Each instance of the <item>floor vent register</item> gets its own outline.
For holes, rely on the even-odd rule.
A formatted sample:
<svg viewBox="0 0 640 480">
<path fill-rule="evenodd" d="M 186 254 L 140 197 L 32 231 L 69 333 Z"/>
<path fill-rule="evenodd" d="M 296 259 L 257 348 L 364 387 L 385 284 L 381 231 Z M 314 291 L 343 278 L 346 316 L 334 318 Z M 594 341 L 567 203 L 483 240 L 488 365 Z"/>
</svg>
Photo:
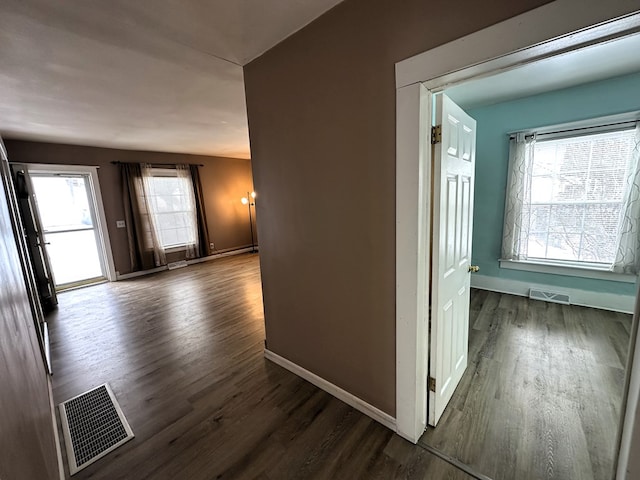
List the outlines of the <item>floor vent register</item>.
<svg viewBox="0 0 640 480">
<path fill-rule="evenodd" d="M 133 433 L 111 389 L 108 384 L 104 384 L 89 391 L 61 403 L 59 407 L 70 475 L 74 474 L 107 454 L 134 437 Z"/>
</svg>

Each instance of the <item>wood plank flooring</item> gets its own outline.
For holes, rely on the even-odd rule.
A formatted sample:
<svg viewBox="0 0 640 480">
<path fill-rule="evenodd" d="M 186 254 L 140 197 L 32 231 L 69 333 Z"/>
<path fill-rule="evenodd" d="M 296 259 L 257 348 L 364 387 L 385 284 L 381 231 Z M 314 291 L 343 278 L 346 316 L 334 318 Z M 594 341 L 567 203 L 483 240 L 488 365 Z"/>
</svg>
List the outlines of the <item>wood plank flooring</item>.
<svg viewBox="0 0 640 480">
<path fill-rule="evenodd" d="M 137 437 L 73 477 L 80 479 L 441 479 L 464 480 L 472 478 L 419 447 L 407 442 L 375 422 L 303 380 L 263 358 L 264 327 L 258 256 L 244 254 L 132 280 L 61 293 L 59 310 L 49 318 L 54 372 L 54 401 L 58 403 L 102 383 L 109 381 Z M 420 442 L 436 447 L 494 479 L 609 480 L 623 385 L 631 316 L 543 302 L 489 292 L 472 291 L 469 367 L 438 427 L 427 431 Z"/>
<path fill-rule="evenodd" d="M 561 305 L 484 291 L 472 291 L 469 366 L 438 426 L 427 431 L 420 441 L 437 448 L 496 480 L 509 479 L 608 480 L 612 478 L 612 468 L 624 381 L 624 374 L 632 316 L 581 307 Z"/>
<path fill-rule="evenodd" d="M 264 325 L 258 257 L 252 254 L 222 259 L 132 280 L 99 285 L 60 294 L 59 310 L 49 318 L 54 374 L 54 399 L 56 404 L 105 382 L 109 382 L 137 437 L 74 476 L 73 479 L 255 479 L 266 480 L 301 479 L 432 479 L 469 480 L 469 476 L 420 448 L 407 442 L 375 422 L 298 377 L 263 358 Z"/>
</svg>

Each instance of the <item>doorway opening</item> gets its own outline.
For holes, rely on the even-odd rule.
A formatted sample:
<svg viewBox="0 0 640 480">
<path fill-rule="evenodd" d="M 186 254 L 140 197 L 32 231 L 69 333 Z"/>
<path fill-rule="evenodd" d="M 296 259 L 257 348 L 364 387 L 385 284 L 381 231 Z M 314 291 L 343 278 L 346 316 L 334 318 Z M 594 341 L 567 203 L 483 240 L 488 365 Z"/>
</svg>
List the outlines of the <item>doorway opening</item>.
<svg viewBox="0 0 640 480">
<path fill-rule="evenodd" d="M 420 292 L 429 290 L 420 287 L 437 280 L 432 276 L 430 261 L 423 244 L 433 238 L 429 232 L 430 204 L 427 200 L 430 194 L 431 177 L 434 173 L 430 166 L 431 158 L 431 146 L 426 138 L 430 129 L 433 94 L 440 92 L 450 93 L 452 89 L 466 81 L 479 78 L 486 80 L 486 85 L 496 88 L 501 88 L 497 79 L 491 76 L 497 72 L 519 67 L 549 56 L 566 54 L 570 50 L 590 44 L 611 40 L 617 28 L 619 38 L 635 33 L 638 28 L 638 15 L 628 18 L 616 27 L 616 20 L 607 26 L 611 37 L 598 33 L 598 27 L 594 27 L 582 36 L 592 36 L 587 43 L 580 43 L 582 40 L 576 38 L 557 40 L 558 45 L 546 45 L 543 53 L 536 51 L 536 47 L 530 47 L 528 51 L 515 53 L 509 57 L 509 52 L 504 52 L 504 57 L 491 61 L 481 62 L 465 70 L 464 63 L 459 66 L 460 70 L 455 73 L 450 61 L 463 44 L 473 44 L 470 39 L 461 40 L 457 46 L 443 47 L 436 53 L 426 52 L 424 62 L 413 59 L 407 62 L 407 69 L 397 69 L 398 97 L 398 127 L 397 134 L 398 154 L 397 183 L 398 187 L 397 202 L 398 224 L 401 228 L 410 215 L 411 219 L 411 227 L 398 231 L 397 244 L 405 250 L 398 256 L 397 265 L 398 281 L 397 312 L 398 324 L 397 344 L 399 350 L 407 345 L 416 345 L 405 353 L 398 354 L 398 410 L 397 417 L 398 431 L 406 438 L 417 442 L 422 435 L 422 430 L 427 422 L 427 415 L 419 406 L 426 406 L 427 379 L 429 375 L 422 366 L 430 354 L 427 342 L 420 338 L 430 339 L 428 326 L 422 319 L 428 318 L 429 304 Z M 625 413 L 630 408 L 635 409 L 636 405 L 627 407 L 626 400 L 628 393 L 629 377 L 633 376 L 638 359 L 633 358 L 636 326 L 629 316 L 617 318 L 617 314 L 603 313 L 595 321 L 593 328 L 584 326 L 589 320 L 575 318 L 588 316 L 575 311 L 573 305 L 569 308 L 555 304 L 542 303 L 545 309 L 555 313 L 555 318 L 561 317 L 565 323 L 584 321 L 578 329 L 583 341 L 587 340 L 586 331 L 594 332 L 604 326 L 602 322 L 609 321 L 607 326 L 613 326 L 613 330 L 620 332 L 620 342 L 603 347 L 604 351 L 615 352 L 616 373 L 609 372 L 607 381 L 616 378 L 617 382 L 615 389 L 617 393 L 615 415 L 610 415 L 601 410 L 608 418 L 607 442 L 619 445 L 618 425 L 624 423 Z M 518 414 L 510 416 L 508 410 L 502 410 L 503 414 L 494 415 L 494 418 L 480 418 L 480 413 L 466 416 L 458 414 L 457 425 L 452 427 L 450 440 L 441 440 L 441 446 L 447 443 L 460 445 L 460 437 L 467 436 L 481 445 L 483 434 L 472 421 L 480 420 L 484 428 L 490 429 L 500 422 L 509 423 L 510 419 L 518 418 Z M 506 300 L 485 297 L 472 295 L 471 308 L 478 316 L 484 304 L 500 305 L 500 313 L 507 317 L 515 312 L 529 310 L 535 318 L 535 308 L 531 307 L 534 302 L 522 299 L 517 299 L 529 302 L 529 306 L 517 306 L 513 298 L 506 296 Z M 613 459 L 609 461 L 609 466 L 597 472 L 592 472 L 593 478 L 608 478 L 618 461 L 627 462 L 623 444 L 619 458 L 617 446 L 613 448 Z M 512 281 L 515 277 L 510 274 L 502 276 L 508 281 L 496 282 L 484 286 L 499 296 L 503 295 L 500 289 L 505 287 L 505 283 L 509 283 L 509 288 L 519 289 L 522 285 L 517 281 Z M 606 303 L 610 300 L 614 302 L 618 301 L 615 289 L 606 288 L 599 292 L 596 288 L 583 288 L 592 292 L 591 296 Z M 621 303 L 625 306 L 619 309 L 625 312 L 632 312 L 636 290 L 631 282 L 624 289 L 626 299 Z M 566 399 L 557 399 L 554 409 L 554 415 L 563 409 L 579 408 L 579 402 L 562 404 Z M 485 189 L 502 190 L 499 182 L 485 181 Z M 503 402 L 511 392 L 503 389 L 493 393 L 493 398 L 501 397 Z M 480 382 L 472 388 L 479 394 L 483 389 L 492 388 L 487 382 Z M 576 352 L 602 358 L 606 355 L 585 349 Z M 557 457 L 576 458 L 572 451 L 568 456 L 558 450 L 549 452 Z M 595 456 L 604 455 L 604 451 L 597 446 L 592 448 L 589 454 Z M 496 330 L 490 332 L 489 346 L 496 346 Z M 571 9 L 570 1 L 562 5 L 550 6 L 550 10 L 566 8 Z M 500 255 L 499 250 L 492 260 L 496 269 L 501 267 L 498 262 Z M 581 280 L 575 279 L 574 283 L 572 292 L 580 290 Z M 483 321 L 495 320 L 496 312 L 485 315 Z M 532 25 L 544 18 L 540 10 L 539 18 L 532 14 Z M 546 82 L 545 76 L 533 76 L 537 84 Z M 409 329 L 405 329 L 407 317 L 416 318 L 415 323 L 411 322 Z M 593 434 L 597 425 L 581 425 Z M 589 388 L 585 388 L 583 392 L 586 402 L 590 398 L 595 401 L 588 393 Z M 479 121 L 478 126 L 479 137 L 483 134 L 483 126 Z M 512 292 L 508 290 L 501 290 L 521 296 L 525 295 L 523 291 Z M 536 312 L 538 319 L 547 317 L 547 313 Z M 408 382 L 403 386 L 403 377 L 412 380 L 412 386 Z M 521 433 L 514 427 L 510 433 L 516 436 Z M 507 451 L 518 448 L 514 445 L 505 445 Z M 611 333 L 599 332 L 601 338 L 608 337 Z M 562 466 L 556 464 L 556 474 L 560 474 Z M 483 229 L 493 228 L 489 224 L 481 223 Z M 533 378 L 538 382 L 545 382 L 544 377 Z M 518 29 L 528 22 L 519 20 Z M 604 397 L 598 401 L 610 402 L 612 399 Z M 622 471 L 626 466 L 618 464 L 618 471 Z M 504 204 L 504 197 L 501 205 L 493 210 L 500 210 Z M 570 422 L 571 429 L 580 422 Z M 415 245 L 407 251 L 407 243 Z M 421 176 L 416 181 L 411 174 Z M 510 79 L 509 85 L 519 84 Z M 410 337 L 417 338 L 417 342 L 411 342 Z M 494 59 L 500 56 L 491 51 Z M 535 409 L 535 402 L 527 408 Z M 470 66 L 472 57 L 466 57 Z M 400 185 L 409 187 L 401 191 Z M 426 209 L 414 205 L 427 205 Z M 562 362 L 555 364 L 561 369 Z M 584 27 L 598 23 L 594 21 Z M 630 72 L 621 72 L 617 75 L 627 74 Z M 542 272 L 536 272 L 539 279 Z M 540 302 L 536 302 L 535 307 L 540 306 Z M 513 324 L 518 328 L 518 320 Z M 625 68 L 630 66 L 623 61 Z M 505 148 L 508 143 L 505 135 Z M 417 82 L 411 83 L 410 77 Z M 612 367 L 608 364 L 605 371 Z M 497 34 L 501 28 L 495 28 Z M 420 265 L 426 265 L 422 271 Z M 548 324 L 542 328 L 551 328 Z M 540 385 L 533 381 L 531 385 Z M 543 435 L 539 438 L 551 438 Z M 627 424 L 624 429 L 632 427 Z M 568 416 L 562 417 L 565 422 Z M 498 461 L 494 458 L 489 461 Z M 627 368 L 633 364 L 632 369 Z M 596 13 L 593 20 L 597 19 Z M 409 362 L 404 364 L 409 357 Z M 523 453 L 521 448 L 518 453 Z M 537 43 L 532 41 L 530 45 Z"/>
<path fill-rule="evenodd" d="M 624 400 L 625 373 L 629 354 L 637 276 L 610 272 L 625 221 L 613 195 L 632 195 L 637 166 L 640 107 L 633 94 L 640 85 L 640 61 L 624 61 L 621 67 L 596 72 L 580 65 L 599 64 L 594 57 L 613 58 L 640 43 L 640 35 L 635 35 L 461 84 L 434 95 L 452 97 L 477 123 L 476 200 L 473 260 L 483 268 L 471 277 L 472 290 L 468 321 L 468 367 L 436 428 L 428 428 L 419 442 L 444 453 L 493 478 L 536 478 L 544 475 L 566 479 L 611 479 L 616 458 L 615 446 Z M 504 243 L 513 226 L 508 224 L 522 182 L 529 193 L 518 197 L 523 203 L 518 258 L 510 261 Z M 519 175 L 520 144 L 527 146 L 526 175 Z M 432 281 L 443 284 L 437 273 L 436 228 L 432 260 Z M 434 196 L 438 196 L 438 154 L 434 151 Z M 431 331 L 439 332 L 437 308 L 431 307 Z M 430 360 L 443 345 L 432 334 Z M 460 438 L 460 430 L 476 432 L 485 439 L 480 443 L 475 436 Z M 569 78 L 563 65 L 575 66 L 580 78 Z M 526 131 L 527 141 L 518 143 L 516 132 Z M 433 219 L 443 212 L 435 198 Z M 430 413 L 434 394 L 429 391 Z M 488 85 L 510 86 L 494 89 Z"/>
<path fill-rule="evenodd" d="M 106 280 L 106 271 L 104 259 L 100 256 L 100 238 L 90 185 L 89 174 L 80 174 L 62 173 L 58 174 L 32 173 L 31 180 L 37 202 L 38 212 L 41 220 L 46 248 L 50 262 L 56 291 L 60 291 L 68 288 L 100 282 Z"/>
<path fill-rule="evenodd" d="M 99 189 L 96 167 L 53 165 L 12 164 L 18 195 L 22 199 L 20 203 L 22 217 L 30 221 L 25 221 L 25 232 L 30 244 L 36 246 L 37 252 L 32 256 L 38 284 L 47 285 L 49 291 L 53 291 L 50 296 L 55 299 L 55 293 L 73 288 L 95 284 L 113 279 L 113 265 Z"/>
</svg>

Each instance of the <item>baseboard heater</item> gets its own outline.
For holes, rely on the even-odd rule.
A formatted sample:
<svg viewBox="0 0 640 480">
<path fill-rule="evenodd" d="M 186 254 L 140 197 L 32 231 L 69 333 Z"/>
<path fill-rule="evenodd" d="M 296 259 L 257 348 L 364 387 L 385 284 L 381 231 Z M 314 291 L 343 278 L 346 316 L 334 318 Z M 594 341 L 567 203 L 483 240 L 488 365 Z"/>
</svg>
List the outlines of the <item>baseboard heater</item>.
<svg viewBox="0 0 640 480">
<path fill-rule="evenodd" d="M 529 298 L 532 299 L 545 301 L 549 302 L 570 305 L 570 295 L 558 292 L 554 292 L 544 291 L 539 289 L 531 288 L 529 292 Z"/>
</svg>

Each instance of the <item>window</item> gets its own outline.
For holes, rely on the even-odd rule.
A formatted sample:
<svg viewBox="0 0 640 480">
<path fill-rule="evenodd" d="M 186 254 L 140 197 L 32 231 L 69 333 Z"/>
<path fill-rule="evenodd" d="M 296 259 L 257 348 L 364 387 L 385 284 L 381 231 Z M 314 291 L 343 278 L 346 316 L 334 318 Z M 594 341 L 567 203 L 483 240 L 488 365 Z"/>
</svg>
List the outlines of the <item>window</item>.
<svg viewBox="0 0 640 480">
<path fill-rule="evenodd" d="M 165 250 L 195 244 L 197 235 L 197 224 L 193 190 L 190 177 L 185 175 L 179 175 L 177 169 L 168 169 L 150 168 L 150 176 L 145 177 L 150 213 L 153 217 L 152 224 L 156 231 L 160 244 Z"/>
<path fill-rule="evenodd" d="M 635 223 L 634 239 L 630 247 L 634 252 L 632 262 L 636 263 L 637 220 L 627 218 L 633 210 L 633 188 L 637 175 L 637 130 L 633 122 L 611 129 L 594 128 L 556 134 L 518 134 L 511 139 L 510 156 L 510 169 L 503 241 L 503 259 L 522 261 L 555 263 L 601 269 L 612 269 L 621 250 L 629 247 L 630 238 L 624 238 L 623 232 L 631 230 L 629 222 Z"/>
<path fill-rule="evenodd" d="M 628 130 L 556 140 L 540 141 L 535 144 L 532 161 L 531 190 L 530 202 L 524 206 L 524 214 L 530 217 L 530 223 L 527 249 L 529 258 L 612 264 L 615 259 L 619 221 L 623 204 L 627 176 L 630 166 L 634 142 L 634 130 Z"/>
<path fill-rule="evenodd" d="M 180 164 L 158 168 L 146 163 L 121 163 L 121 167 L 123 194 L 125 198 L 125 216 L 131 264 L 133 270 L 148 269 L 167 265 L 167 253 L 181 252 L 174 259 L 184 256 L 187 260 L 208 255 L 207 247 L 209 243 L 198 167 L 194 165 Z"/>
</svg>

